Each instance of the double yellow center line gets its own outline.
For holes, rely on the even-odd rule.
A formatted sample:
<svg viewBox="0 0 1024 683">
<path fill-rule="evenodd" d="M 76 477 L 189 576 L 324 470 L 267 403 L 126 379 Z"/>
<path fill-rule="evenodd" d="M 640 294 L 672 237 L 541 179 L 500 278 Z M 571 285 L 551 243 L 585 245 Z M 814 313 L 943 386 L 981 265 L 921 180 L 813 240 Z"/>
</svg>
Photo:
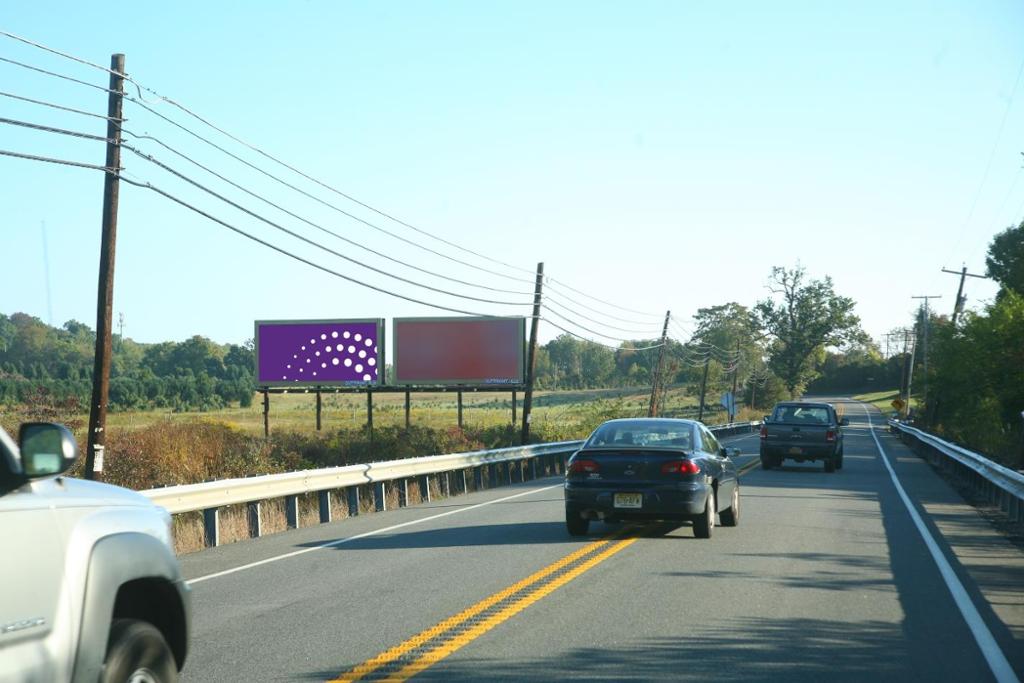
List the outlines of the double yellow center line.
<svg viewBox="0 0 1024 683">
<path fill-rule="evenodd" d="M 437 663 L 559 588 L 637 541 L 641 528 L 627 528 L 587 545 L 451 617 L 362 663 L 336 678 L 330 683 L 353 683 L 360 680 L 394 683 L 405 681 Z M 741 475 L 760 464 L 755 458 L 738 470 Z M 632 533 L 630 538 L 620 538 L 624 533 Z"/>
<path fill-rule="evenodd" d="M 589 544 L 567 556 L 453 616 L 366 661 L 335 679 L 331 683 L 350 683 L 362 680 L 397 682 L 404 681 L 435 664 L 557 589 L 636 542 L 636 536 L 616 541 L 618 533 Z"/>
</svg>

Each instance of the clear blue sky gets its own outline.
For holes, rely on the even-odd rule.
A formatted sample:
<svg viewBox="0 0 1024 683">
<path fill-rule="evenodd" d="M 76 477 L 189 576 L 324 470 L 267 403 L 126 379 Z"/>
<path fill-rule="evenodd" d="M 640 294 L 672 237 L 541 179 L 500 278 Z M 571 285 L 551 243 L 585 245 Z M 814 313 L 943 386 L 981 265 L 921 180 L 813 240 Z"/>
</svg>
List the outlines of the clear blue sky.
<svg viewBox="0 0 1024 683">
<path fill-rule="evenodd" d="M 733 301 L 750 306 L 763 296 L 771 266 L 803 264 L 812 276 L 832 275 L 838 292 L 854 298 L 865 328 L 874 336 L 910 321 L 914 294 L 942 294 L 935 306 L 951 310 L 957 283 L 942 267 L 984 272 L 984 252 L 993 234 L 1024 218 L 1024 85 L 1018 82 L 1024 58 L 1024 5 L 1018 2 L 814 2 L 462 3 L 294 2 L 56 3 L 43 1 L 6 8 L 0 28 L 103 65 L 113 52 L 125 52 L 130 76 L 339 190 L 464 247 L 529 270 L 543 260 L 549 276 L 598 298 L 656 315 L 670 308 L 684 323 L 698 308 Z M 271 252 L 144 189 L 122 185 L 114 310 L 125 316 L 125 335 L 144 342 L 184 339 L 196 333 L 234 343 L 252 336 L 253 319 L 445 315 L 344 282 Z M 0 157 L 3 192 L 0 313 L 26 312 L 58 325 L 73 318 L 94 326 L 102 183 L 100 173 Z M 128 102 L 126 130 L 155 137 L 297 215 L 373 249 L 447 276 L 499 289 L 532 290 L 531 284 L 468 268 L 393 239 L 273 182 Z M 461 300 L 390 280 L 287 237 L 126 152 L 126 175 L 164 188 L 252 233 L 342 273 L 431 302 L 488 314 L 528 314 L 527 308 Z M 135 140 L 138 147 L 310 239 L 404 277 L 483 298 L 528 301 L 530 296 L 495 293 L 421 274 L 360 251 L 221 183 L 151 142 Z M 147 95 L 156 110 L 318 197 L 396 234 L 513 277 L 532 277 L 468 255 L 403 227 L 303 180 Z M 97 112 L 106 110 L 106 94 L 0 62 L 0 90 Z M 103 145 L 0 125 L 0 148 L 102 164 Z M 0 97 L 0 116 L 102 134 L 104 122 Z M 0 55 L 105 85 L 101 72 L 0 37 Z M 978 306 L 995 294 L 994 284 L 968 281 L 969 305 Z M 660 321 L 619 311 L 572 294 L 603 312 L 644 321 L 654 337 Z M 607 326 L 638 327 L 584 311 L 608 324 L 585 324 L 613 336 L 636 337 Z M 43 239 L 44 223 L 49 265 L 49 303 Z M 558 331 L 542 323 L 543 340 Z"/>
</svg>

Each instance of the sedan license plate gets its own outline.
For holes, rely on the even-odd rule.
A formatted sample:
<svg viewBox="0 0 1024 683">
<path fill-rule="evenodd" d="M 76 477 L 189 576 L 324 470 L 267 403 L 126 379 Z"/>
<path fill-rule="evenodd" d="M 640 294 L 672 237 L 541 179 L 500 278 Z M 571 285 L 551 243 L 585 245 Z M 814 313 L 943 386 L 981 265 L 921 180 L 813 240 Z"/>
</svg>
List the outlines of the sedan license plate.
<svg viewBox="0 0 1024 683">
<path fill-rule="evenodd" d="M 641 508 L 643 497 L 641 493 L 618 493 L 614 495 L 614 508 Z"/>
<path fill-rule="evenodd" d="M 792 454 L 797 455 L 802 454 L 802 449 L 799 447 L 792 447 L 789 449 L 789 453 Z"/>
</svg>

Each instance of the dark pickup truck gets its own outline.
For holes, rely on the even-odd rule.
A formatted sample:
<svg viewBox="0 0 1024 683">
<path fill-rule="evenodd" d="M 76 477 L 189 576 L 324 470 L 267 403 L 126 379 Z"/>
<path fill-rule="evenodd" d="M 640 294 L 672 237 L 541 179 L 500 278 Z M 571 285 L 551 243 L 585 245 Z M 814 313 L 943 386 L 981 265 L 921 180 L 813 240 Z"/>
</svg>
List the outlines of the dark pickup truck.
<svg viewBox="0 0 1024 683">
<path fill-rule="evenodd" d="M 776 405 L 771 414 L 766 417 L 760 433 L 760 459 L 763 468 L 767 470 L 780 466 L 785 458 L 801 462 L 822 460 L 826 471 L 830 473 L 843 467 L 843 435 L 841 427 L 849 424 L 848 419 L 839 417 L 833 405 L 826 403 L 796 402 L 783 402 Z"/>
</svg>

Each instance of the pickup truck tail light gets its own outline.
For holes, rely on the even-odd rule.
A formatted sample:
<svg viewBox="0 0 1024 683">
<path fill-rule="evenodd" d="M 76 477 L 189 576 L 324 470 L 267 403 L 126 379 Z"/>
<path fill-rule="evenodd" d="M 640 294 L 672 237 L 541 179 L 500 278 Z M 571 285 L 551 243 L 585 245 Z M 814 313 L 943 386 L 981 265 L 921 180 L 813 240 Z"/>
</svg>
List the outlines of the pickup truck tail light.
<svg viewBox="0 0 1024 683">
<path fill-rule="evenodd" d="M 575 460 L 570 463 L 568 470 L 568 474 L 581 474 L 596 473 L 600 471 L 600 466 L 596 461 L 587 459 L 582 459 L 580 460 Z"/>
<path fill-rule="evenodd" d="M 699 465 L 691 460 L 676 460 L 664 463 L 661 467 L 661 474 L 680 474 L 691 475 L 698 474 L 702 471 Z"/>
<path fill-rule="evenodd" d="M 762 425 L 760 431 L 760 439 L 762 440 L 766 440 L 768 436 L 768 431 L 766 425 Z"/>
<path fill-rule="evenodd" d="M 836 431 L 829 429 L 826 433 L 826 442 L 836 442 Z"/>
</svg>

